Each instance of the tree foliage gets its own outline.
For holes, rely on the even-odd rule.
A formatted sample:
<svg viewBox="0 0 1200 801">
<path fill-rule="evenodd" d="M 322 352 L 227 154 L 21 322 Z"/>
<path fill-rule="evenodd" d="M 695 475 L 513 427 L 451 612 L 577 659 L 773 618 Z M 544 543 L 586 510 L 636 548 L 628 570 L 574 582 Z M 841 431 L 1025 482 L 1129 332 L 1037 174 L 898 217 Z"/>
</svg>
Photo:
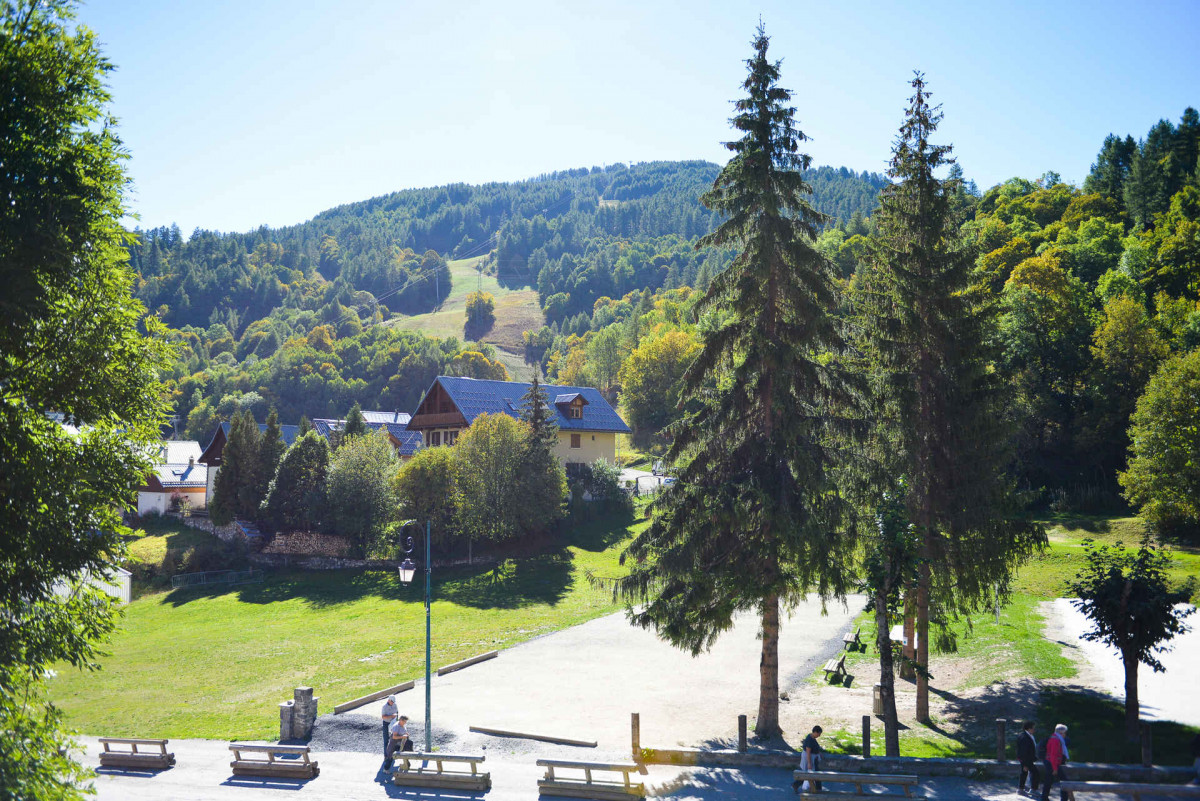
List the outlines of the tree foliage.
<svg viewBox="0 0 1200 801">
<path fill-rule="evenodd" d="M 381 546 L 385 529 L 394 518 L 397 506 L 393 493 L 393 477 L 399 466 L 399 461 L 385 429 L 355 436 L 347 436 L 331 458 L 325 484 L 325 527 L 329 532 L 349 540 L 360 553 L 367 554 Z"/>
<path fill-rule="evenodd" d="M 464 335 L 468 340 L 478 340 L 491 329 L 495 321 L 495 299 L 491 293 L 477 291 L 469 293 L 466 299 Z"/>
<path fill-rule="evenodd" d="M 759 707 L 755 732 L 767 737 L 778 733 L 778 610 L 813 589 L 823 597 L 843 594 L 849 582 L 848 543 L 837 532 L 837 506 L 829 472 L 835 458 L 829 446 L 830 407 L 844 401 L 844 381 L 825 355 L 844 346 L 830 313 L 834 300 L 831 270 L 813 242 L 823 218 L 808 202 L 811 191 L 802 174 L 810 159 L 798 149 L 806 137 L 795 126 L 789 91 L 778 86 L 779 64 L 766 58 L 769 41 L 760 25 L 733 123 L 741 138 L 726 145 L 734 155 L 701 201 L 724 220 L 699 246 L 735 246 L 741 250 L 727 269 L 715 277 L 697 308 L 722 310 L 684 377 L 684 397 L 699 407 L 679 424 L 668 458 L 680 467 L 679 482 L 656 503 L 654 522 L 627 547 L 624 557 L 635 564 L 618 588 L 642 607 L 629 609 L 631 621 L 696 654 L 732 625 L 735 611 L 756 610 L 763 622 Z"/>
<path fill-rule="evenodd" d="M 669 332 L 660 337 L 648 338 L 632 351 L 621 367 L 619 379 L 622 390 L 622 405 L 631 426 L 639 437 L 655 433 L 681 418 L 682 412 L 680 405 L 685 372 L 702 347 L 694 335 L 678 330 Z"/>
<path fill-rule="evenodd" d="M 1084 639 L 1109 645 L 1120 653 L 1125 671 L 1125 728 L 1127 738 L 1134 739 L 1138 736 L 1139 711 L 1137 666 L 1144 664 L 1157 673 L 1166 670 L 1154 655 L 1168 649 L 1167 642 L 1190 628 L 1182 621 L 1196 610 L 1187 603 L 1195 587 L 1195 577 L 1191 577 L 1184 587 L 1172 587 L 1167 575 L 1171 555 L 1144 542 L 1135 554 L 1129 554 L 1119 542 L 1115 548 L 1085 540 L 1085 565 L 1067 588 L 1075 598 L 1074 605 L 1088 617 L 1094 627 L 1082 635 Z"/>
<path fill-rule="evenodd" d="M 1131 443 L 1128 469 L 1119 476 L 1129 502 L 1140 508 L 1141 514 L 1159 527 L 1185 531 L 1193 535 L 1200 530 L 1200 428 L 1196 425 L 1200 418 L 1200 349 L 1165 362 L 1150 380 L 1143 395 L 1138 399 L 1129 434 Z"/>
<path fill-rule="evenodd" d="M 0 488 L 0 667 L 0 798 L 76 799 L 86 772 L 70 759 L 59 713 L 47 702 L 42 679 L 52 664 L 94 669 L 98 644 L 117 622 L 113 601 L 86 581 L 113 568 L 122 553 L 121 511 L 128 509 L 149 465 L 164 413 L 157 373 L 168 357 L 160 326 L 132 296 L 133 279 L 124 252 L 124 151 L 107 110 L 106 76 L 111 69 L 90 29 L 74 23 L 72 2 L 9 2 L 0 7 L 0 252 Z"/>
<path fill-rule="evenodd" d="M 261 517 L 268 526 L 277 531 L 317 531 L 325 519 L 326 480 L 329 468 L 330 454 L 326 440 L 311 429 L 296 439 L 283 456 L 261 507 Z"/>
</svg>

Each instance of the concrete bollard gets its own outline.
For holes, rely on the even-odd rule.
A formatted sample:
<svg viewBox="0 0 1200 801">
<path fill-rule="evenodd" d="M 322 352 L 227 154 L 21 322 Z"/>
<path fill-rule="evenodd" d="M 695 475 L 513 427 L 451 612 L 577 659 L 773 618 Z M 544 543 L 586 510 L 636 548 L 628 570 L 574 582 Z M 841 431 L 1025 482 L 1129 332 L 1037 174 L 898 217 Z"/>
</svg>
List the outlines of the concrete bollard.
<svg viewBox="0 0 1200 801">
<path fill-rule="evenodd" d="M 1144 721 L 1139 721 L 1139 729 L 1141 744 L 1141 753 L 1142 765 L 1145 767 L 1151 767 L 1153 758 L 1152 749 L 1151 728 L 1149 723 Z"/>
<path fill-rule="evenodd" d="M 1002 763 L 1006 761 L 1006 719 L 996 719 L 996 735 L 997 761 Z"/>
<path fill-rule="evenodd" d="M 748 749 L 747 726 L 748 725 L 747 716 L 743 714 L 738 716 L 738 749 L 739 753 L 746 753 Z"/>
<path fill-rule="evenodd" d="M 632 756 L 635 761 L 640 759 L 641 750 L 640 743 L 640 713 L 634 712 L 631 715 L 631 742 Z"/>
<path fill-rule="evenodd" d="M 867 758 L 871 757 L 870 748 L 871 744 L 870 731 L 871 715 L 864 715 L 862 718 L 862 757 Z"/>
<path fill-rule="evenodd" d="M 291 739 L 294 714 L 294 700 L 290 700 L 279 703 L 280 713 L 280 730 L 279 738 L 281 741 Z"/>
</svg>

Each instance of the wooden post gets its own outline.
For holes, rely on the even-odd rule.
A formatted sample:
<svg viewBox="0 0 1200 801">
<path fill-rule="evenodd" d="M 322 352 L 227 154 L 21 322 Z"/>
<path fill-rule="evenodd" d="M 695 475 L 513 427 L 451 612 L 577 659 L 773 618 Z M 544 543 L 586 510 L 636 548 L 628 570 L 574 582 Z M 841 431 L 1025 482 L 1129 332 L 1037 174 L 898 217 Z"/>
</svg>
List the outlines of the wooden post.
<svg viewBox="0 0 1200 801">
<path fill-rule="evenodd" d="M 862 715 L 862 755 L 865 759 L 870 757 L 870 731 L 871 715 Z"/>
<path fill-rule="evenodd" d="M 1149 767 L 1152 765 L 1152 751 L 1151 728 L 1149 723 L 1144 721 L 1140 721 L 1139 725 L 1141 745 L 1142 766 Z"/>
<path fill-rule="evenodd" d="M 631 715 L 631 749 L 632 757 L 635 761 L 639 761 L 641 753 L 640 742 L 640 714 L 634 711 Z"/>
<path fill-rule="evenodd" d="M 996 719 L 996 735 L 997 761 L 1002 763 L 1006 761 L 1006 719 Z"/>
<path fill-rule="evenodd" d="M 746 753 L 748 748 L 747 739 L 747 716 L 743 714 L 738 716 L 738 753 Z"/>
</svg>

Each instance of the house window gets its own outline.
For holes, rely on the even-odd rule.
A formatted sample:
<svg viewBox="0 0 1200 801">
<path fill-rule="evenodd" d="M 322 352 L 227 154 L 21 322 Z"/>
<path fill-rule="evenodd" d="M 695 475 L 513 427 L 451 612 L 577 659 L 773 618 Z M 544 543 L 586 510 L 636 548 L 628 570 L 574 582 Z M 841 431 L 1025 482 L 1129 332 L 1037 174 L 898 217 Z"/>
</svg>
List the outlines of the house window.
<svg viewBox="0 0 1200 801">
<path fill-rule="evenodd" d="M 581 448 L 581 434 L 571 434 L 570 448 L 575 449 Z"/>
<path fill-rule="evenodd" d="M 583 410 L 582 405 L 578 403 L 574 403 L 570 408 L 570 418 L 575 419 L 581 419 Z"/>
<path fill-rule="evenodd" d="M 446 443 L 449 445 L 453 445 L 456 443 L 458 431 L 450 431 L 446 433 Z"/>
<path fill-rule="evenodd" d="M 430 442 L 431 446 L 441 446 L 441 431 L 433 431 L 430 436 Z"/>
</svg>

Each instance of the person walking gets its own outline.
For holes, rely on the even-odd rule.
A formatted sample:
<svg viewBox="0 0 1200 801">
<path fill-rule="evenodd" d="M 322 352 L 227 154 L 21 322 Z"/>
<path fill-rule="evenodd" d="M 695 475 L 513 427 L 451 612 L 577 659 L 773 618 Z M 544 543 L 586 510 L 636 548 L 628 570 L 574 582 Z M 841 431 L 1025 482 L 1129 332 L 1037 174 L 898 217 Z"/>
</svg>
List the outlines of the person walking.
<svg viewBox="0 0 1200 801">
<path fill-rule="evenodd" d="M 390 727 L 395 720 L 398 714 L 398 709 L 396 705 L 394 695 L 389 695 L 382 709 L 381 713 L 383 728 L 383 747 L 386 754 L 390 738 Z"/>
<path fill-rule="evenodd" d="M 383 769 L 388 772 L 392 769 L 395 753 L 400 752 L 413 751 L 413 746 L 406 727 L 409 718 L 401 714 L 392 724 L 390 728 L 390 740 L 385 755 Z"/>
<path fill-rule="evenodd" d="M 1061 723 L 1056 725 L 1054 734 L 1047 740 L 1045 762 L 1046 774 L 1043 779 L 1042 801 L 1049 801 L 1050 790 L 1055 783 L 1060 783 L 1060 801 L 1069 801 L 1069 792 L 1061 787 L 1061 783 L 1069 779 L 1064 767 L 1069 759 L 1069 751 L 1066 738 L 1067 726 Z"/>
<path fill-rule="evenodd" d="M 1016 747 L 1020 768 L 1020 775 L 1018 792 L 1022 794 L 1026 793 L 1026 782 L 1027 776 L 1030 780 L 1029 795 L 1037 794 L 1041 780 L 1040 772 L 1037 766 L 1037 742 L 1034 734 L 1035 726 L 1034 721 L 1028 721 L 1023 724 L 1023 731 L 1018 735 Z"/>
<path fill-rule="evenodd" d="M 1196 733 L 1198 734 L 1192 739 L 1190 744 L 1191 754 L 1194 761 L 1193 765 L 1195 776 L 1191 784 L 1200 784 L 1200 733 Z"/>
<path fill-rule="evenodd" d="M 819 743 L 819 739 L 824 730 L 818 725 L 813 727 L 811 733 L 805 737 L 802 743 L 800 769 L 807 772 L 811 772 L 820 770 L 821 755 L 824 749 Z M 821 781 L 810 781 L 795 780 L 792 785 L 794 793 L 799 794 L 803 788 L 805 792 L 809 792 L 809 784 L 814 792 L 821 792 Z"/>
</svg>

